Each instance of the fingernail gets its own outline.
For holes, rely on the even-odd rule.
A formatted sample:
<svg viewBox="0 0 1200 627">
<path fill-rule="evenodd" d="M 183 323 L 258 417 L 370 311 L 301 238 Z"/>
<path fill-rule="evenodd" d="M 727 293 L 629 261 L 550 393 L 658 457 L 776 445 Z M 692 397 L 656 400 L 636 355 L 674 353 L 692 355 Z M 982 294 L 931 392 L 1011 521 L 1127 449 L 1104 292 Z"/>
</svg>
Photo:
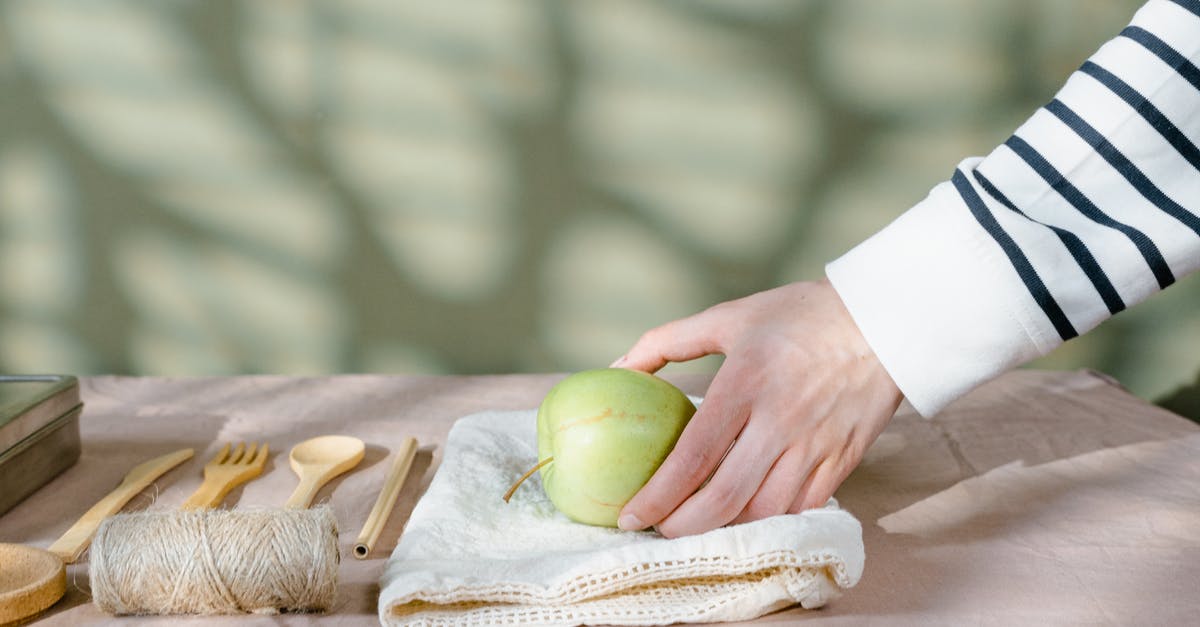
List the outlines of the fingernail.
<svg viewBox="0 0 1200 627">
<path fill-rule="evenodd" d="M 612 368 L 616 368 L 621 366 L 626 363 L 627 356 L 623 355 L 615 361 L 608 367 Z"/>
<path fill-rule="evenodd" d="M 623 530 L 630 531 L 635 531 L 644 529 L 647 526 L 638 518 L 632 514 L 622 514 L 618 520 L 618 527 Z"/>
</svg>

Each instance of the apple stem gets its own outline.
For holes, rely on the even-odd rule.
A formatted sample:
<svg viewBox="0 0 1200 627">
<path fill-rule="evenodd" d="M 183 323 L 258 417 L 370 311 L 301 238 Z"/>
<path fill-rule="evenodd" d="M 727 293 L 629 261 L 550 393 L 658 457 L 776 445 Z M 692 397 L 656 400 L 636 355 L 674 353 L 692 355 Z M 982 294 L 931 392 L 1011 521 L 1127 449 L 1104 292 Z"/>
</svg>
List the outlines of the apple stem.
<svg viewBox="0 0 1200 627">
<path fill-rule="evenodd" d="M 541 461 L 536 465 L 521 476 L 508 490 L 503 496 L 503 500 L 507 503 L 511 498 L 520 485 L 534 473 L 548 463 L 549 463 L 555 459 L 551 456 Z"/>
</svg>

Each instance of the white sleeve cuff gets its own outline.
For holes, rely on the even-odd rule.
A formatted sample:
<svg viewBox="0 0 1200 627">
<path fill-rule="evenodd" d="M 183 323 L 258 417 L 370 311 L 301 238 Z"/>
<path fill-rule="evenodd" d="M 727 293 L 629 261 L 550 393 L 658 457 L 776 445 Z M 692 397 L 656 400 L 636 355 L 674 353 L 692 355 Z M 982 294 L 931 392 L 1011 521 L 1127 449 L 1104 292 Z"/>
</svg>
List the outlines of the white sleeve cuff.
<svg viewBox="0 0 1200 627">
<path fill-rule="evenodd" d="M 928 197 L 885 228 L 825 267 L 826 273 L 865 338 L 906 398 L 922 416 L 930 417 L 967 391 L 1012 367 L 1048 352 L 1061 343 L 1000 246 L 971 214 L 955 187 L 949 181 L 936 186 Z M 980 159 L 965 160 L 960 168 L 969 173 Z"/>
</svg>

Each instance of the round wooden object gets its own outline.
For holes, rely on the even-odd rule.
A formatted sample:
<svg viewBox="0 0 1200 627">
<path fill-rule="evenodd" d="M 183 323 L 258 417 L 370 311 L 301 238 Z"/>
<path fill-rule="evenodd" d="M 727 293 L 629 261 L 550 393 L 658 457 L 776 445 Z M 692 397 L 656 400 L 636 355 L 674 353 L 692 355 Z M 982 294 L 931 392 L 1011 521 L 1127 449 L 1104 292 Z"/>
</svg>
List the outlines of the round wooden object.
<svg viewBox="0 0 1200 627">
<path fill-rule="evenodd" d="M 0 543 L 0 624 L 17 621 L 33 615 L 51 606 L 65 594 L 66 586 L 65 565 L 59 557 L 46 551 L 21 545 Z"/>
</svg>

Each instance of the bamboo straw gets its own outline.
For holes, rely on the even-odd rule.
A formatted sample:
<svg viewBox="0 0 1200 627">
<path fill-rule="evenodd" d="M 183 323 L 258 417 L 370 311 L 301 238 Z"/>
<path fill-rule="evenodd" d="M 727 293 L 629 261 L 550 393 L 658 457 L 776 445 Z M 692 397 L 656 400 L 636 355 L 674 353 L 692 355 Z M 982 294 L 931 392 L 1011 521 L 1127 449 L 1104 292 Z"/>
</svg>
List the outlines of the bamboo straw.
<svg viewBox="0 0 1200 627">
<path fill-rule="evenodd" d="M 392 510 L 414 460 L 418 441 L 410 436 L 400 446 L 375 504 L 354 546 L 353 553 L 357 559 L 366 559 L 378 538 Z"/>
</svg>

